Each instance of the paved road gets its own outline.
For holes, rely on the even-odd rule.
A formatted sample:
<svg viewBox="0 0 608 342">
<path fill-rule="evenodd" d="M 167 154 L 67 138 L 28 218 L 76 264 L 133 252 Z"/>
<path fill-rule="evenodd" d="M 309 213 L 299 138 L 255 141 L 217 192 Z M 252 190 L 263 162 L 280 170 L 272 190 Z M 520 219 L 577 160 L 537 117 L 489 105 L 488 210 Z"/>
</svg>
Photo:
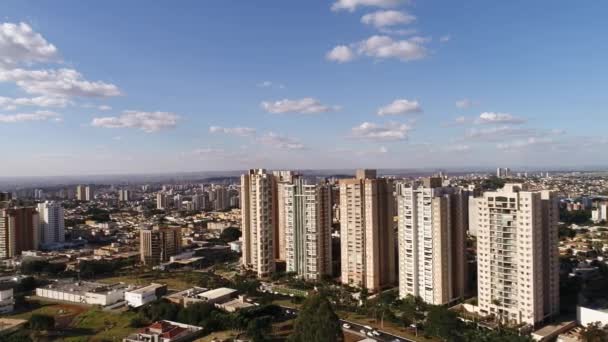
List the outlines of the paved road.
<svg viewBox="0 0 608 342">
<path fill-rule="evenodd" d="M 341 319 L 340 322 L 343 331 L 358 335 L 362 337 L 372 338 L 378 341 L 387 342 L 414 342 L 416 341 L 407 338 L 391 334 L 387 332 L 380 330 L 375 329 L 369 330 L 364 325 L 357 323 Z M 297 309 L 290 308 L 281 306 L 287 315 L 296 316 L 298 311 Z M 367 335 L 373 330 L 377 331 L 380 335 Z M 344 325 L 350 326 L 347 329 Z"/>
</svg>

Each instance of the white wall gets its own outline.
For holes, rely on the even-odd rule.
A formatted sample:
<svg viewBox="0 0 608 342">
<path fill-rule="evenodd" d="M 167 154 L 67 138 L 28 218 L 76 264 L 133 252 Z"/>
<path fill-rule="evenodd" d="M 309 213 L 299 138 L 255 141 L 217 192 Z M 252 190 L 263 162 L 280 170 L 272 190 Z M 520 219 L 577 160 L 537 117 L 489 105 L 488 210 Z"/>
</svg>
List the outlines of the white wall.
<svg viewBox="0 0 608 342">
<path fill-rule="evenodd" d="M 600 322 L 604 325 L 608 324 L 608 310 L 601 311 L 583 307 L 579 306 L 577 309 L 577 319 L 580 325 L 585 326 L 591 323 Z"/>
</svg>

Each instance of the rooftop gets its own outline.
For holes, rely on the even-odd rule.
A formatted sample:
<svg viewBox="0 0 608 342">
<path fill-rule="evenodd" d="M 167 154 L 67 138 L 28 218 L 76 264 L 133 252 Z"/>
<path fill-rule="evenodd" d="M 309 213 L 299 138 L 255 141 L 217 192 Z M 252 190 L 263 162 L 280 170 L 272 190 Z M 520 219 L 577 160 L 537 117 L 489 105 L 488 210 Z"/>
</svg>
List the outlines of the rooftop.
<svg viewBox="0 0 608 342">
<path fill-rule="evenodd" d="M 207 298 L 205 299 L 210 300 L 228 295 L 230 295 L 237 292 L 237 290 L 224 287 L 223 287 L 211 290 L 198 294 L 200 295 L 197 296 Z"/>
<path fill-rule="evenodd" d="M 155 290 L 163 287 L 167 285 L 159 284 L 157 284 L 153 283 L 153 284 L 130 291 L 127 292 L 131 293 L 140 294 L 146 293 L 151 291 L 155 291 Z"/>
</svg>

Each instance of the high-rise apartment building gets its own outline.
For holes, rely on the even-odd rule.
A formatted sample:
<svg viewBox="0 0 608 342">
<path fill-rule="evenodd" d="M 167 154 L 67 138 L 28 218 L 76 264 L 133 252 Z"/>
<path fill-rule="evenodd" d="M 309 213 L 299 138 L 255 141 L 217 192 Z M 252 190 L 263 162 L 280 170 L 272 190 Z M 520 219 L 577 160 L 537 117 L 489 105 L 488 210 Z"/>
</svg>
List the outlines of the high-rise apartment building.
<svg viewBox="0 0 608 342">
<path fill-rule="evenodd" d="M 140 229 L 140 253 L 141 261 L 146 265 L 156 265 L 160 263 L 169 261 L 170 257 L 179 254 L 181 249 L 181 229 L 178 227 L 159 227 L 157 226 L 151 229 Z"/>
<path fill-rule="evenodd" d="M 345 284 L 366 288 L 372 291 L 377 291 L 384 287 L 392 285 L 396 283 L 395 236 L 394 205 L 393 183 L 391 179 L 377 178 L 375 170 L 358 170 L 354 179 L 346 179 L 340 180 L 340 225 L 341 251 L 341 281 Z"/>
<path fill-rule="evenodd" d="M 460 188 L 452 187 L 442 187 L 442 178 L 425 178 L 421 187 L 415 187 L 399 184 L 397 189 L 398 217 L 398 249 L 399 293 L 402 298 L 408 295 L 422 298 L 427 304 L 444 305 L 464 297 L 466 288 L 466 231 L 468 224 L 468 192 Z"/>
<path fill-rule="evenodd" d="M 252 169 L 241 176 L 241 199 L 242 233 L 243 244 L 242 249 L 242 263 L 245 268 L 252 270 L 260 277 L 268 276 L 275 271 L 275 248 L 276 238 L 275 234 L 277 225 L 276 212 L 276 186 L 274 176 L 263 169 Z"/>
<path fill-rule="evenodd" d="M 37 249 L 39 244 L 39 222 L 38 213 L 34 207 L 23 207 L 21 208 L 16 208 L 0 209 L 0 259 L 11 258 L 20 254 L 24 251 Z"/>
<path fill-rule="evenodd" d="M 228 192 L 226 188 L 225 187 L 220 185 L 216 185 L 213 189 L 214 198 L 213 203 L 213 209 L 217 211 L 219 211 L 228 209 L 229 205 L 229 201 Z"/>
<path fill-rule="evenodd" d="M 76 188 L 76 199 L 79 201 L 85 201 L 86 199 L 86 187 L 83 185 L 78 185 Z"/>
<path fill-rule="evenodd" d="M 46 202 L 38 204 L 39 227 L 40 233 L 40 244 L 42 245 L 65 242 L 64 210 L 60 203 L 46 201 Z"/>
<path fill-rule="evenodd" d="M 167 195 L 161 192 L 159 192 L 156 197 L 157 201 L 157 205 L 156 206 L 158 210 L 165 210 L 169 208 L 169 199 Z"/>
<path fill-rule="evenodd" d="M 276 183 L 276 202 L 277 206 L 276 215 L 276 219 L 278 223 L 275 228 L 276 243 L 275 246 L 275 258 L 282 261 L 286 261 L 286 253 L 287 249 L 286 238 L 286 223 L 285 210 L 284 206 L 285 202 L 283 197 L 285 193 L 285 188 L 293 183 L 293 181 L 299 177 L 295 172 L 282 170 L 284 171 L 273 171 L 274 178 Z"/>
<path fill-rule="evenodd" d="M 123 202 L 127 202 L 130 201 L 130 194 L 129 190 L 125 189 L 122 189 L 118 191 L 119 193 L 119 201 Z"/>
<path fill-rule="evenodd" d="M 506 184 L 503 189 L 484 193 L 483 197 L 475 198 L 476 222 L 477 239 L 478 271 L 478 300 L 480 313 L 486 315 L 492 314 L 504 321 L 517 324 L 522 323 L 533 325 L 559 312 L 559 272 L 558 249 L 558 204 L 554 193 L 547 191 L 527 191 L 522 184 Z"/>
<path fill-rule="evenodd" d="M 282 207 L 284 211 L 286 272 L 294 272 L 304 279 L 309 280 L 320 280 L 323 275 L 330 275 L 332 262 L 331 253 L 331 206 L 330 187 L 324 184 L 308 185 L 304 183 L 303 179 L 296 179 L 293 184 L 284 185 L 282 197 Z"/>
<path fill-rule="evenodd" d="M 94 199 L 94 187 L 92 186 L 86 186 L 85 189 L 85 201 L 93 201 Z"/>
</svg>

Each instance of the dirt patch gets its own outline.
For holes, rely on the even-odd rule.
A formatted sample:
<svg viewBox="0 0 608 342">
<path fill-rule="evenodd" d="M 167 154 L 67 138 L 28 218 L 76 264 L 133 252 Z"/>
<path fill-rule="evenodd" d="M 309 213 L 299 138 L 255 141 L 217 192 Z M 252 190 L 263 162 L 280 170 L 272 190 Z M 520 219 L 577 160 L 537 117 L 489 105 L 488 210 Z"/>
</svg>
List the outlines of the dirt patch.
<svg viewBox="0 0 608 342">
<path fill-rule="evenodd" d="M 88 308 L 80 306 L 67 304 L 58 304 L 53 306 L 54 313 L 52 313 L 56 323 L 56 327 L 62 329 L 69 327 L 73 319 L 78 315 L 88 310 Z"/>
</svg>

